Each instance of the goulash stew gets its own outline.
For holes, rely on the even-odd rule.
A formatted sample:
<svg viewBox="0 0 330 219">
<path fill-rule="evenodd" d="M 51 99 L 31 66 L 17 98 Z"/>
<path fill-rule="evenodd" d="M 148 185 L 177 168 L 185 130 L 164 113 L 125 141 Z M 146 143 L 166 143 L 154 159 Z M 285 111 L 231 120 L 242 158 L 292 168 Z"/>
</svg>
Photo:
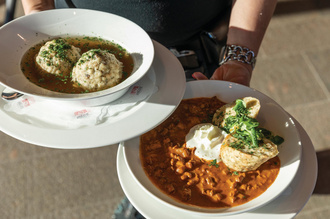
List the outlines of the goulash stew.
<svg viewBox="0 0 330 219">
<path fill-rule="evenodd" d="M 213 116 L 217 110 L 226 104 L 215 97 L 212 98 L 196 98 L 183 100 L 176 110 L 169 118 L 156 128 L 141 136 L 140 141 L 140 156 L 144 170 L 152 182 L 162 191 L 171 197 L 185 204 L 209 208 L 220 208 L 237 206 L 246 203 L 260 195 L 275 181 L 280 169 L 280 161 L 278 156 L 273 157 L 254 170 L 243 172 L 234 170 L 226 166 L 222 161 L 201 159 L 194 154 L 195 148 L 186 148 L 185 137 L 191 128 L 197 124 L 206 123 L 211 123 Z"/>
</svg>

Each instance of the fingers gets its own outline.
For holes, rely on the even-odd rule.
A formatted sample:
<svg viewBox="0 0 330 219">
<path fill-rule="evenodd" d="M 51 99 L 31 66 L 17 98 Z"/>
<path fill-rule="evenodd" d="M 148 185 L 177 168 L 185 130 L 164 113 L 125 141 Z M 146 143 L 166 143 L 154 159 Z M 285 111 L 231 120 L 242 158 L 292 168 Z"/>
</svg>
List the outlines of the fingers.
<svg viewBox="0 0 330 219">
<path fill-rule="evenodd" d="M 211 78 L 209 79 L 214 80 L 225 80 L 224 77 L 224 71 L 222 67 L 220 67 L 216 69 L 213 74 Z"/>
<path fill-rule="evenodd" d="M 208 80 L 208 79 L 205 75 L 200 72 L 196 72 L 192 74 L 192 77 L 197 80 Z"/>
<path fill-rule="evenodd" d="M 215 70 L 211 78 L 209 79 L 214 80 L 220 80 L 238 83 L 243 85 L 248 86 L 250 85 L 251 75 L 251 71 L 253 71 L 249 69 L 245 66 L 240 63 L 234 62 L 228 62 Z M 208 79 L 205 75 L 200 72 L 196 72 L 192 74 L 192 77 L 197 80 L 208 80 Z"/>
<path fill-rule="evenodd" d="M 248 68 L 247 68 L 243 65 L 241 63 L 233 62 L 229 62 L 216 69 L 211 79 L 228 81 L 238 83 L 247 86 L 249 86 L 251 78 L 251 73 Z"/>
</svg>

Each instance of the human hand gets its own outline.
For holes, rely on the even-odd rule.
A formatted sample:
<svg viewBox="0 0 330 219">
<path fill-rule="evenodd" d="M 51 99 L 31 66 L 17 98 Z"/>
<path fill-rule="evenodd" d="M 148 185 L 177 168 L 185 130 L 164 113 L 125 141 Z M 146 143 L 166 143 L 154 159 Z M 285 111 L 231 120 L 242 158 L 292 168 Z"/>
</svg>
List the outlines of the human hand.
<svg viewBox="0 0 330 219">
<path fill-rule="evenodd" d="M 210 80 L 220 80 L 238 83 L 249 87 L 252 74 L 252 66 L 242 63 L 235 61 L 228 61 L 215 70 Z M 192 76 L 197 80 L 206 80 L 208 79 L 205 75 L 200 72 L 194 72 Z"/>
<path fill-rule="evenodd" d="M 55 0 L 21 0 L 25 15 L 27 15 L 35 13 L 46 10 L 50 10 L 55 8 L 54 1 Z"/>
</svg>

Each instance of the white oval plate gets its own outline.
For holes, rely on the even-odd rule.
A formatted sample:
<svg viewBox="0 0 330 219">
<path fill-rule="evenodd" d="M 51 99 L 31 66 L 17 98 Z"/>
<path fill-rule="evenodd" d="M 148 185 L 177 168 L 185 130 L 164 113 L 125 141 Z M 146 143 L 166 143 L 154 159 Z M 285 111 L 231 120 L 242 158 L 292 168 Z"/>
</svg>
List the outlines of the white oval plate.
<svg viewBox="0 0 330 219">
<path fill-rule="evenodd" d="M 146 100 L 140 103 L 128 111 L 102 124 L 73 130 L 55 128 L 50 125 L 46 124 L 42 127 L 35 126 L 25 121 L 27 120 L 22 116 L 10 113 L 4 110 L 5 101 L 0 98 L 0 130 L 13 137 L 26 142 L 37 145 L 55 148 L 74 149 L 89 148 L 114 144 L 140 135 L 156 126 L 169 116 L 175 109 L 182 99 L 185 90 L 186 82 L 184 71 L 180 63 L 177 59 L 167 48 L 154 41 L 155 53 L 155 57 L 152 68 L 155 72 L 155 83 L 159 90 Z M 0 86 L 0 93 L 4 87 Z"/>
<path fill-rule="evenodd" d="M 275 181 L 263 194 L 247 203 L 242 205 L 230 208 L 212 209 L 199 208 L 179 203 L 162 192 L 150 181 L 143 170 L 139 156 L 139 137 L 130 140 L 123 143 L 124 148 L 124 157 L 130 171 L 139 185 L 148 193 L 156 199 L 166 205 L 174 209 L 188 213 L 189 212 L 205 216 L 222 216 L 241 213 L 261 207 L 274 199 L 284 191 L 294 178 L 298 170 L 300 164 L 302 147 L 301 146 L 300 137 L 292 118 L 275 102 L 270 98 L 263 94 L 255 90 L 248 87 L 233 83 L 221 81 L 193 81 L 187 83 L 184 99 L 198 97 L 209 97 L 216 96 L 222 101 L 227 103 L 243 97 L 250 96 L 258 98 L 260 101 L 261 107 L 258 118 L 261 126 L 270 130 L 275 134 L 282 136 L 286 141 L 279 146 L 279 157 L 281 161 L 281 166 L 279 174 Z"/>
</svg>

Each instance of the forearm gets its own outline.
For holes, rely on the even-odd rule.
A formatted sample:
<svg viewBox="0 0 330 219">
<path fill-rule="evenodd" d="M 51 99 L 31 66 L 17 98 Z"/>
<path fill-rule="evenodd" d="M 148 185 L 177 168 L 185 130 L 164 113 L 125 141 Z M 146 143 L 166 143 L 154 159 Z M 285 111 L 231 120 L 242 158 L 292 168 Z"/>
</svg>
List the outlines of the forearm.
<svg viewBox="0 0 330 219">
<path fill-rule="evenodd" d="M 53 9 L 55 8 L 54 4 L 54 0 L 22 0 L 22 6 L 23 4 L 24 11 L 26 15 L 36 12 L 46 10 Z"/>
<path fill-rule="evenodd" d="M 247 47 L 255 52 L 255 55 L 257 55 L 266 30 L 273 14 L 276 6 L 277 0 L 234 0 L 230 19 L 228 35 L 227 44 L 233 44 Z"/>
</svg>

